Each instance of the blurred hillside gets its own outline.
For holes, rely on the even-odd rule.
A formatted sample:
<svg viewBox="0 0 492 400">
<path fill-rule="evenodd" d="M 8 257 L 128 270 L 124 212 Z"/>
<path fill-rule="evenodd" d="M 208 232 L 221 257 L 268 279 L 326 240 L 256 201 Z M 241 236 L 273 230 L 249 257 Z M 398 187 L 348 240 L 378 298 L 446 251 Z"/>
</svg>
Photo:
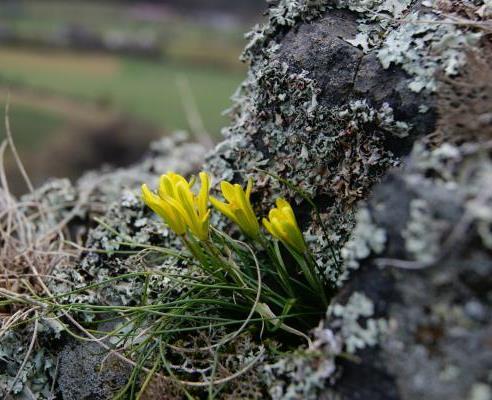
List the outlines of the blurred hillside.
<svg viewBox="0 0 492 400">
<path fill-rule="evenodd" d="M 98 167 L 104 159 L 115 165 L 125 165 L 139 158 L 148 141 L 174 130 L 190 130 L 196 135 L 207 134 L 216 139 L 227 120 L 221 113 L 229 106 L 229 98 L 244 76 L 245 67 L 237 60 L 244 44 L 243 33 L 259 19 L 265 4 L 263 0 L 237 1 L 219 0 L 106 1 L 48 0 L 10 0 L 0 2 L 0 96 L 4 105 L 8 92 L 11 99 L 11 124 L 15 139 L 36 181 L 40 182 L 47 176 L 78 176 L 84 168 Z M 88 146 L 101 141 L 103 135 L 109 143 L 118 141 L 121 158 L 115 157 L 105 145 L 82 153 L 91 159 L 81 160 L 78 142 Z M 54 163 L 44 154 L 51 154 L 55 148 L 64 155 L 67 165 L 60 167 L 60 162 Z M 204 121 L 194 125 L 189 110 Z"/>
</svg>

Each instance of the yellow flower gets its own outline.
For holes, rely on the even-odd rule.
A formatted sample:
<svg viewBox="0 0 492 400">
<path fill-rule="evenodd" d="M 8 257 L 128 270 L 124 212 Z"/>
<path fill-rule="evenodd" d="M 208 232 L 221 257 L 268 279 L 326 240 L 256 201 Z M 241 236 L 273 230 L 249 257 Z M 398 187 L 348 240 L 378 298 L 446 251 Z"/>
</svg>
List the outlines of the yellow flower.
<svg viewBox="0 0 492 400">
<path fill-rule="evenodd" d="M 200 172 L 201 187 L 198 195 L 194 194 L 191 189 L 195 180 L 188 181 L 183 177 L 173 172 L 170 172 L 161 176 L 158 195 L 151 192 L 146 185 L 142 185 L 142 193 L 144 202 L 165 221 L 174 232 L 178 235 L 184 235 L 187 228 L 202 241 L 208 239 L 210 210 L 208 208 L 210 184 L 210 178 L 208 174 L 204 172 Z"/>
<path fill-rule="evenodd" d="M 280 198 L 276 200 L 276 208 L 269 211 L 269 219 L 263 218 L 263 224 L 268 231 L 275 237 L 281 240 L 284 244 L 300 253 L 304 253 L 306 250 L 306 246 L 303 235 L 299 228 L 292 208 L 286 200 Z"/>
<path fill-rule="evenodd" d="M 219 211 L 239 226 L 243 233 L 251 238 L 256 239 L 260 233 L 260 229 L 258 221 L 251 205 L 250 198 L 253 182 L 250 178 L 247 185 L 246 191 L 238 184 L 233 185 L 228 182 L 224 181 L 221 182 L 221 189 L 224 197 L 228 203 L 222 202 L 212 197 L 210 199 L 213 206 Z"/>
<path fill-rule="evenodd" d="M 142 184 L 142 193 L 143 201 L 157 214 L 163 219 L 166 223 L 176 234 L 180 236 L 186 234 L 186 226 L 180 215 L 165 201 L 150 191 L 146 184 Z"/>
</svg>

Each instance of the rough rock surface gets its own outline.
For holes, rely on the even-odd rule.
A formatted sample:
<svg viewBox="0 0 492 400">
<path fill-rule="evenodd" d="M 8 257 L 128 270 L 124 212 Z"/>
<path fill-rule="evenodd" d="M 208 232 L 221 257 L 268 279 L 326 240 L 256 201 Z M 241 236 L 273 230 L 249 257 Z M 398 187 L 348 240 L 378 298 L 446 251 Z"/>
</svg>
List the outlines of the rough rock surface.
<svg viewBox="0 0 492 400">
<path fill-rule="evenodd" d="M 225 138 L 207 158 L 204 166 L 216 179 L 243 180 L 248 176 L 255 177 L 254 203 L 259 214 L 269 208 L 274 197 L 282 193 L 292 200 L 320 269 L 337 292 L 322 323 L 312 333 L 313 345 L 278 357 L 264 356 L 249 380 L 262 388 L 247 398 L 262 398 L 267 392 L 272 399 L 334 399 L 409 400 L 413 399 L 492 400 L 492 141 L 492 46 L 490 42 L 492 7 L 489 1 L 338 0 L 281 0 L 271 5 L 266 24 L 254 28 L 242 58 L 250 64 L 247 78 L 236 93 L 230 112 L 232 124 L 224 129 Z M 106 253 L 88 252 L 73 268 L 56 271 L 58 277 L 83 285 L 144 268 L 136 258 L 119 256 L 117 239 L 126 234 L 139 243 L 178 246 L 174 236 L 143 208 L 136 194 L 136 181 L 148 181 L 169 168 L 185 174 L 200 169 L 203 152 L 195 145 L 168 143 L 168 152 L 161 150 L 133 169 L 127 192 L 119 184 L 98 186 L 93 194 L 103 205 L 104 221 L 123 235 L 117 236 L 102 224 L 88 231 L 87 246 Z M 130 278 L 119 285 L 84 294 L 71 294 L 71 302 L 133 304 L 141 293 L 143 281 Z M 295 185 L 313 198 L 321 214 L 322 225 L 301 195 L 264 173 L 263 169 Z M 58 383 L 62 399 L 74 398 L 68 387 L 71 374 L 61 374 Z M 148 283 L 155 294 L 167 286 L 159 280 Z M 75 194 L 95 177 L 89 174 L 74 190 Z M 51 285 L 53 292 L 67 291 L 62 282 Z M 181 269 L 171 262 L 154 267 Z M 248 342 L 247 351 L 254 354 L 255 343 Z M 328 249 L 333 246 L 339 263 Z M 90 382 L 77 379 L 77 386 Z M 69 342 L 65 355 L 75 345 Z"/>
<path fill-rule="evenodd" d="M 127 364 L 113 356 L 106 357 L 106 353 L 101 351 L 101 347 L 97 343 L 78 344 L 73 347 L 65 346 L 60 355 L 60 374 L 58 378 L 58 384 L 64 399 L 69 400 L 103 400 L 113 397 L 117 389 L 125 385 L 131 372 L 131 367 Z"/>
</svg>

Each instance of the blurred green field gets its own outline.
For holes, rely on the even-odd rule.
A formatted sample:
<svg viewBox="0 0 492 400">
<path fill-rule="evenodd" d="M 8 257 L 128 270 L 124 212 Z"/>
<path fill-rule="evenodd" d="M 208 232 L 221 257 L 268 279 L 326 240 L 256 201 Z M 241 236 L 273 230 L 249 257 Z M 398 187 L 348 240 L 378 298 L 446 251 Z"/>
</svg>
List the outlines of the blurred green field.
<svg viewBox="0 0 492 400">
<path fill-rule="evenodd" d="M 21 38 L 51 42 L 69 27 L 78 27 L 103 37 L 114 35 L 125 37 L 152 37 L 154 42 L 162 51 L 164 58 L 161 62 L 126 56 L 85 52 L 73 52 L 69 49 L 56 50 L 43 47 L 8 47 L 0 45 L 0 88 L 13 87 L 22 87 L 91 102 L 133 115 L 166 130 L 188 129 L 188 122 L 182 104 L 181 93 L 178 89 L 177 80 L 180 75 L 188 81 L 207 130 L 215 137 L 227 121 L 220 113 L 230 105 L 229 99 L 244 76 L 245 68 L 237 59 L 244 44 L 243 33 L 252 22 L 238 19 L 236 24 L 228 25 L 215 24 L 206 18 L 198 20 L 192 15 L 184 15 L 171 8 L 103 1 L 17 0 L 3 4 L 0 8 L 0 28 L 8 29 Z"/>
<path fill-rule="evenodd" d="M 220 140 L 220 129 L 229 122 L 221 113 L 230 106 L 230 98 L 246 74 L 246 67 L 237 60 L 244 44 L 243 34 L 254 22 L 255 14 L 237 13 L 229 17 L 219 11 L 204 14 L 194 9 L 187 10 L 176 0 L 173 8 L 141 3 L 75 0 L 8 0 L 0 5 L 0 111 L 10 93 L 10 123 L 19 152 L 34 183 L 39 184 L 50 176 L 67 176 L 75 179 L 88 169 L 96 168 L 105 163 L 121 166 L 134 162 L 146 151 L 151 140 L 176 130 L 193 130 L 188 119 L 190 97 L 203 121 L 205 128 L 216 140 Z M 7 159 L 7 174 L 14 177 L 11 187 L 15 193 L 23 193 L 25 187 L 12 159 Z M 3 121 L 0 121 L 0 140 L 4 137 Z M 115 143 L 123 150 L 117 152 L 111 150 Z"/>
<path fill-rule="evenodd" d="M 63 117 L 54 113 L 47 112 L 46 110 L 40 110 L 34 107 L 17 104 L 10 109 L 9 118 L 12 131 L 17 146 L 22 149 L 36 148 L 53 135 L 60 131 L 66 122 Z M 3 125 L 3 117 L 1 120 Z"/>
<path fill-rule="evenodd" d="M 182 105 L 182 97 L 177 82 L 180 76 L 188 80 L 199 111 L 203 118 L 205 126 L 211 134 L 218 135 L 221 127 L 227 122 L 221 113 L 230 103 L 229 99 L 243 77 L 242 72 L 231 70 L 218 70 L 210 67 L 185 65 L 179 65 L 175 63 L 160 63 L 111 55 L 93 55 L 75 53 L 22 50 L 0 47 L 0 83 L 3 87 L 10 85 L 27 87 L 37 90 L 45 90 L 87 101 L 91 101 L 123 111 L 170 130 L 188 128 L 188 121 Z"/>
</svg>

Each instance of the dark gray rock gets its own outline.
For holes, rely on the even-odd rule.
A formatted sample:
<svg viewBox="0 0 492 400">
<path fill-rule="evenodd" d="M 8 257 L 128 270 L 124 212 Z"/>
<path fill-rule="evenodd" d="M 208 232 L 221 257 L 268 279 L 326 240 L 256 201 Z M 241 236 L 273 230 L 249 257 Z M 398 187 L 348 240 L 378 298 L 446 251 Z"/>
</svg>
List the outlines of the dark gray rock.
<svg viewBox="0 0 492 400">
<path fill-rule="evenodd" d="M 341 106 L 351 99 L 355 80 L 359 71 L 359 66 L 363 57 L 363 52 L 344 40 L 344 38 L 353 38 L 357 31 L 356 15 L 350 11 L 336 10 L 330 12 L 320 19 L 309 24 L 303 24 L 297 29 L 292 30 L 282 39 L 277 57 L 281 62 L 285 62 L 293 68 L 295 72 L 309 71 L 309 76 L 315 79 L 321 91 L 320 96 L 321 103 L 328 107 Z"/>
<path fill-rule="evenodd" d="M 60 358 L 58 384 L 60 391 L 64 400 L 105 400 L 113 397 L 114 395 L 127 381 L 131 371 L 131 366 L 113 355 L 108 356 L 107 352 L 99 344 L 92 342 L 86 343 L 75 343 L 65 346 L 60 354 Z"/>
<path fill-rule="evenodd" d="M 436 171 L 427 164 L 425 168 L 417 154 L 413 154 L 405 169 L 391 173 L 374 191 L 369 200 L 372 221 L 380 229 L 384 229 L 387 239 L 384 251 L 364 261 L 338 295 L 336 301 L 344 304 L 351 293 L 358 291 L 367 295 L 375 305 L 375 317 L 383 315 L 391 322 L 388 334 L 378 347 L 359 352 L 360 363 L 351 363 L 347 370 L 342 362 L 342 376 L 337 385 L 337 393 L 344 393 L 344 399 L 370 398 L 375 399 L 480 399 L 481 393 L 489 394 L 490 376 L 488 372 L 492 367 L 492 252 L 484 243 L 480 228 L 480 218 L 470 216 L 483 204 L 490 204 L 490 189 L 481 185 L 491 177 L 478 174 L 490 161 L 481 160 L 479 152 L 456 158 L 455 173 L 459 176 L 465 169 L 475 177 L 458 186 L 447 184 L 434 178 Z M 475 194 L 472 200 L 464 195 L 472 190 Z M 386 395 L 380 393 L 380 387 L 386 388 Z M 488 205 L 481 212 L 492 212 Z"/>
</svg>

